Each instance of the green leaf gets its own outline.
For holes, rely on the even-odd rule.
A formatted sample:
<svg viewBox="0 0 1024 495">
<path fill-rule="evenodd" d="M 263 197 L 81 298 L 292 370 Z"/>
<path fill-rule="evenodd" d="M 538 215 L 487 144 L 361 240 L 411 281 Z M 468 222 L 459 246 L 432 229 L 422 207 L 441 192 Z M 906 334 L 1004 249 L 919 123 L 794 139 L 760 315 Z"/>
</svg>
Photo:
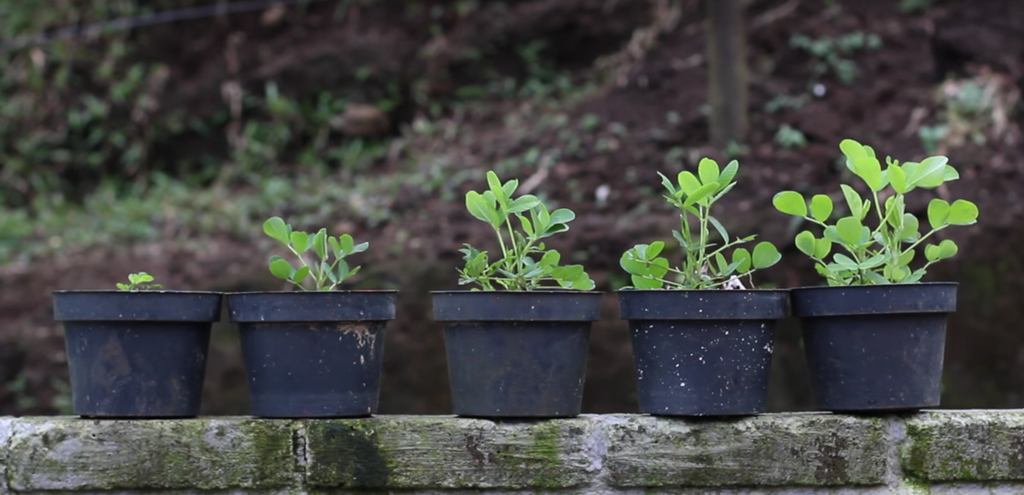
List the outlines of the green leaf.
<svg viewBox="0 0 1024 495">
<path fill-rule="evenodd" d="M 485 222 L 491 223 L 491 217 L 488 213 L 488 209 L 493 209 L 486 203 L 481 194 L 475 191 L 470 191 L 466 193 L 466 208 L 474 217 Z"/>
<path fill-rule="evenodd" d="M 928 219 L 932 229 L 936 229 L 946 224 L 950 211 L 950 207 L 949 203 L 939 198 L 933 198 L 929 203 L 927 210 Z"/>
<path fill-rule="evenodd" d="M 275 277 L 287 280 L 297 271 L 285 260 L 277 256 L 272 256 L 269 261 L 269 270 Z"/>
<path fill-rule="evenodd" d="M 327 259 L 327 239 L 328 237 L 326 228 L 322 228 L 314 235 L 312 243 L 315 252 L 320 259 Z"/>
<path fill-rule="evenodd" d="M 688 250 L 689 242 L 684 238 L 682 233 L 677 230 L 673 230 L 672 233 L 673 237 L 679 242 L 684 251 Z"/>
<path fill-rule="evenodd" d="M 575 215 L 573 211 L 568 209 L 562 208 L 556 210 L 550 214 L 550 223 L 561 223 L 565 224 L 570 222 L 575 219 Z"/>
<path fill-rule="evenodd" d="M 886 258 L 887 258 L 886 254 L 878 254 L 873 256 L 858 264 L 859 268 L 863 270 L 869 270 L 878 266 L 885 262 Z"/>
<path fill-rule="evenodd" d="M 677 180 L 681 190 L 688 195 L 692 194 L 701 187 L 700 181 L 690 171 L 682 171 L 677 175 Z"/>
<path fill-rule="evenodd" d="M 898 264 L 905 266 L 910 264 L 913 260 L 916 252 L 913 250 L 908 250 L 900 255 L 898 259 Z"/>
<path fill-rule="evenodd" d="M 857 218 L 851 217 L 845 217 L 838 220 L 836 224 L 836 230 L 841 240 L 847 244 L 852 245 L 856 245 L 861 242 L 862 228 L 862 224 Z"/>
<path fill-rule="evenodd" d="M 887 168 L 889 182 L 897 193 L 904 194 L 914 187 L 910 183 L 909 185 L 904 170 L 897 165 L 893 164 Z"/>
<path fill-rule="evenodd" d="M 781 255 L 773 244 L 767 241 L 763 241 L 755 246 L 752 258 L 752 263 L 755 269 L 761 269 L 769 267 L 775 264 L 781 259 Z"/>
<path fill-rule="evenodd" d="M 514 179 L 507 182 L 502 185 L 502 190 L 504 198 L 506 198 L 506 202 L 510 199 L 518 187 L 519 183 L 518 179 Z"/>
<path fill-rule="evenodd" d="M 858 263 L 852 259 L 845 255 L 841 253 L 837 253 L 833 256 L 833 260 L 840 266 L 844 269 L 852 271 L 857 271 L 859 267 Z"/>
<path fill-rule="evenodd" d="M 868 156 L 864 146 L 852 139 L 843 139 L 839 145 L 840 149 L 848 159 L 855 159 Z"/>
<path fill-rule="evenodd" d="M 940 259 L 946 259 L 950 258 L 954 256 L 958 253 L 958 247 L 954 241 L 947 239 L 942 241 L 939 245 L 940 251 Z"/>
<path fill-rule="evenodd" d="M 703 200 L 711 194 L 718 190 L 719 186 L 718 182 L 711 182 L 703 185 L 691 194 L 689 194 L 683 204 L 685 207 L 697 203 L 704 205 L 701 201 Z"/>
<path fill-rule="evenodd" d="M 730 239 L 728 234 L 726 230 L 722 224 L 718 220 L 712 216 L 708 215 L 708 219 L 712 225 L 720 235 L 722 239 L 723 244 L 728 244 Z"/>
<path fill-rule="evenodd" d="M 354 250 L 354 241 L 351 235 L 347 234 L 344 234 L 339 237 L 339 244 L 342 251 L 345 255 L 351 254 Z"/>
<path fill-rule="evenodd" d="M 917 175 L 908 178 L 913 185 L 918 185 L 925 188 L 932 188 L 936 187 L 944 182 L 945 172 L 948 162 L 948 158 L 944 156 L 932 156 L 921 161 L 916 171 Z"/>
<path fill-rule="evenodd" d="M 294 282 L 300 283 L 308 276 L 310 272 L 310 268 L 307 266 L 303 266 L 298 269 L 295 272 L 291 277 Z"/>
<path fill-rule="evenodd" d="M 545 266 L 554 266 L 558 264 L 560 260 L 560 253 L 554 250 L 550 250 L 545 252 L 538 264 Z"/>
<path fill-rule="evenodd" d="M 488 171 L 486 174 L 486 179 L 490 190 L 499 204 L 506 205 L 508 197 L 505 194 L 500 180 L 494 171 Z"/>
<path fill-rule="evenodd" d="M 353 254 L 362 252 L 367 250 L 369 245 L 369 242 L 362 242 L 362 243 L 355 245 L 352 250 L 347 254 Z"/>
<path fill-rule="evenodd" d="M 815 240 L 814 257 L 818 259 L 824 259 L 830 253 L 832 246 L 832 241 L 827 239 L 821 238 Z"/>
<path fill-rule="evenodd" d="M 750 252 L 744 248 L 736 248 L 732 254 L 732 259 L 733 263 L 739 263 L 736 270 L 741 273 L 745 273 L 750 270 L 752 261 Z"/>
<path fill-rule="evenodd" d="M 799 217 L 805 217 L 807 214 L 807 207 L 805 199 L 800 193 L 793 191 L 784 191 L 776 194 L 773 199 L 773 204 L 780 212 Z"/>
<path fill-rule="evenodd" d="M 845 184 L 840 185 L 852 216 L 859 219 L 863 219 L 865 207 L 862 199 L 856 191 L 851 187 Z"/>
<path fill-rule="evenodd" d="M 903 227 L 899 234 L 900 240 L 913 242 L 919 235 L 919 220 L 912 214 L 906 212 L 903 216 Z"/>
<path fill-rule="evenodd" d="M 836 226 L 832 225 L 826 227 L 823 232 L 824 238 L 837 243 L 842 243 L 844 242 L 842 238 L 839 234 Z"/>
<path fill-rule="evenodd" d="M 959 174 L 954 167 L 947 165 L 944 170 L 943 178 L 944 182 L 947 182 L 957 180 L 960 178 Z"/>
<path fill-rule="evenodd" d="M 714 257 L 714 261 L 717 266 L 717 276 L 726 276 L 729 269 L 729 263 L 726 259 L 724 255 L 720 253 L 715 253 Z M 713 270 L 716 268 L 709 262 L 709 268 Z"/>
<path fill-rule="evenodd" d="M 887 279 L 878 273 L 874 271 L 867 271 L 869 272 L 864 272 L 864 276 L 873 284 L 880 285 L 884 285 L 890 283 Z"/>
<path fill-rule="evenodd" d="M 727 165 L 718 177 L 716 181 L 723 185 L 731 183 L 733 179 L 736 175 L 738 171 L 738 160 L 731 160 Z"/>
<path fill-rule="evenodd" d="M 661 289 L 664 284 L 661 280 L 647 278 L 641 275 L 632 275 L 631 278 L 633 285 L 636 289 L 646 290 L 655 289 Z"/>
<path fill-rule="evenodd" d="M 925 248 L 925 256 L 928 261 L 938 261 L 941 251 L 938 245 L 928 244 Z"/>
<path fill-rule="evenodd" d="M 699 162 L 698 169 L 698 173 L 702 184 L 706 185 L 712 183 L 717 183 L 719 178 L 720 172 L 719 166 L 716 161 L 709 158 L 704 158 Z"/>
<path fill-rule="evenodd" d="M 660 172 L 657 173 L 661 178 L 663 186 L 667 190 L 669 191 L 670 195 L 675 196 L 677 192 L 675 185 L 664 175 Z"/>
<path fill-rule="evenodd" d="M 816 245 L 816 240 L 813 234 L 809 231 L 805 230 L 797 235 L 795 238 L 796 247 L 805 254 L 811 257 L 815 257 Z"/>
<path fill-rule="evenodd" d="M 297 251 L 301 253 L 305 252 L 310 246 L 309 241 L 309 235 L 305 232 L 297 231 L 293 231 L 290 236 L 291 240 L 292 247 Z"/>
<path fill-rule="evenodd" d="M 647 274 L 654 277 L 659 278 L 663 277 L 667 274 L 668 270 L 668 259 L 661 257 L 663 258 L 657 258 L 653 260 L 648 268 Z"/>
<path fill-rule="evenodd" d="M 634 247 L 624 253 L 620 258 L 620 266 L 628 273 L 635 275 L 645 275 L 647 272 L 647 263 L 640 261 L 642 258 L 637 251 L 638 247 Z"/>
<path fill-rule="evenodd" d="M 531 222 L 527 218 L 522 215 L 517 215 L 518 219 L 519 219 L 523 229 L 525 233 L 526 231 L 527 236 L 532 237 L 534 234 L 534 230 Z"/>
<path fill-rule="evenodd" d="M 856 174 L 874 191 L 879 191 L 885 187 L 886 181 L 882 174 L 881 165 L 878 159 L 873 157 L 865 157 L 856 161 Z"/>
<path fill-rule="evenodd" d="M 664 249 L 665 243 L 661 241 L 655 241 L 650 244 L 647 248 L 646 253 L 646 258 L 650 259 L 658 256 L 662 251 Z"/>
<path fill-rule="evenodd" d="M 830 196 L 819 194 L 812 197 L 810 210 L 813 217 L 814 218 L 822 222 L 826 222 L 833 210 L 834 206 Z"/>
<path fill-rule="evenodd" d="M 539 204 L 540 200 L 536 196 L 530 195 L 524 195 L 511 202 L 508 207 L 507 212 L 511 214 L 519 213 L 530 210 Z"/>
<path fill-rule="evenodd" d="M 339 281 L 343 281 L 354 273 L 350 271 L 349 266 L 345 260 L 339 260 L 335 268 L 337 277 Z"/>
<path fill-rule="evenodd" d="M 120 290 L 128 290 L 130 289 L 130 285 L 129 284 L 121 283 L 116 283 L 116 287 Z"/>
<path fill-rule="evenodd" d="M 969 201 L 960 199 L 953 202 L 949 209 L 948 216 L 946 221 L 952 225 L 968 225 L 976 223 L 979 213 L 978 207 L 973 203 Z"/>
<path fill-rule="evenodd" d="M 291 228 L 279 217 L 275 216 L 265 221 L 263 227 L 266 234 L 282 243 L 287 245 L 290 241 L 290 236 Z"/>
</svg>

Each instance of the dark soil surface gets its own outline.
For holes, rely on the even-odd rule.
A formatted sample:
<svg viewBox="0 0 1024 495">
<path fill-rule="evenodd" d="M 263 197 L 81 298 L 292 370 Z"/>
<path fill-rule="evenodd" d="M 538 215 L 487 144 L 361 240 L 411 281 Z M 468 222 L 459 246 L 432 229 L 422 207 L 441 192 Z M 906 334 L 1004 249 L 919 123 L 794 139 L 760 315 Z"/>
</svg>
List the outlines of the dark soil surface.
<svg viewBox="0 0 1024 495">
<path fill-rule="evenodd" d="M 985 112 L 976 126 L 984 140 L 941 145 L 961 174 L 961 180 L 935 192 L 942 197 L 974 199 L 982 211 L 979 225 L 948 232 L 961 248 L 959 259 L 932 270 L 927 279 L 960 281 L 959 311 L 951 320 L 947 345 L 944 407 L 1024 407 L 1024 336 L 1018 331 L 1024 275 L 1020 254 L 1024 154 L 1020 131 L 1023 118 L 1012 97 L 1024 86 L 1024 5 L 1015 0 L 942 1 L 924 13 L 902 14 L 892 0 L 839 1 L 841 12 L 819 1 L 758 0 L 748 10 L 751 131 L 741 155 L 739 184 L 716 216 L 734 233 L 755 233 L 783 249 L 784 262 L 758 275 L 759 284 L 789 287 L 817 283 L 812 268 L 792 246 L 792 227 L 771 206 L 771 196 L 780 189 L 833 193 L 850 175 L 837 163 L 839 140 L 849 137 L 872 145 L 881 153 L 914 160 L 926 154 L 918 129 L 947 119 L 941 91 L 956 89 L 946 81 L 973 78 L 1012 105 Z M 431 36 L 427 16 L 401 16 L 404 2 L 360 9 L 339 25 L 331 22 L 334 6 L 318 3 L 270 24 L 256 14 L 152 30 L 147 55 L 173 64 L 166 105 L 195 108 L 218 103 L 221 82 L 233 78 L 252 86 L 274 79 L 291 92 L 326 86 L 351 86 L 371 100 L 376 81 L 397 78 L 409 92 L 413 81 L 427 81 L 424 90 L 439 101 L 448 101 L 457 87 L 488 77 L 465 60 L 468 48 L 486 46 L 494 69 L 506 74 L 524 70 L 508 53 L 525 42 L 543 38 L 551 47 L 548 61 L 580 78 L 607 76 L 604 86 L 567 110 L 570 124 L 593 114 L 602 125 L 580 137 L 584 147 L 601 151 L 563 156 L 547 169 L 529 165 L 516 171 L 524 183 L 536 174 L 543 180 L 535 191 L 578 212 L 570 234 L 552 243 L 586 264 L 601 291 L 623 284 L 618 257 L 634 243 L 666 238 L 677 219 L 660 201 L 658 171 L 673 173 L 705 156 L 728 159 L 707 145 L 705 31 L 699 1 L 536 0 L 510 3 L 508 10 L 440 20 L 446 36 Z M 265 252 L 237 240 L 210 238 L 201 247 L 141 246 L 118 252 L 99 251 L 5 271 L 0 276 L 0 350 L 0 408 L 6 413 L 55 414 L 67 394 L 62 334 L 51 313 L 49 290 L 113 286 L 128 266 L 143 265 L 169 285 L 228 291 L 281 287 L 264 273 Z M 401 290 L 398 320 L 389 325 L 381 413 L 447 413 L 449 406 L 441 327 L 431 321 L 429 291 L 456 288 L 457 249 L 466 241 L 488 247 L 491 233 L 465 213 L 461 201 L 446 202 L 411 190 L 398 204 L 391 221 L 375 228 L 353 224 L 354 234 L 377 245 L 401 244 L 401 259 L 380 249 L 362 284 L 390 281 Z M 634 411 L 635 398 L 628 332 L 609 293 L 602 318 L 594 327 L 584 408 L 588 412 Z M 467 167 L 482 171 L 503 158 L 560 144 L 558 132 L 526 132 L 527 138 L 510 136 L 503 118 L 522 109 L 518 102 L 503 102 L 455 117 L 471 138 L 458 151 Z M 205 413 L 245 413 L 247 392 L 234 328 L 217 326 L 208 373 Z M 816 77 L 812 57 L 789 46 L 794 34 L 833 38 L 855 32 L 878 35 L 882 47 L 847 56 L 858 67 L 855 82 L 846 86 L 832 73 Z M 775 411 L 811 408 L 797 326 L 788 321 L 778 332 L 770 404 Z M 784 124 L 804 132 L 806 147 L 787 149 L 776 142 L 775 133 Z M 395 132 L 421 110 L 407 102 L 394 110 Z M 803 107 L 766 111 L 782 95 L 806 98 Z M 353 67 L 373 65 L 371 78 L 357 81 Z M 545 110 L 538 109 L 522 125 L 538 128 Z M 910 207 L 922 214 L 929 194 L 921 194 Z M 399 166 L 391 161 L 377 165 L 382 174 Z M 609 190 L 607 201 L 595 201 L 597 189 Z M 650 47 L 642 42 L 644 33 L 652 34 Z"/>
</svg>

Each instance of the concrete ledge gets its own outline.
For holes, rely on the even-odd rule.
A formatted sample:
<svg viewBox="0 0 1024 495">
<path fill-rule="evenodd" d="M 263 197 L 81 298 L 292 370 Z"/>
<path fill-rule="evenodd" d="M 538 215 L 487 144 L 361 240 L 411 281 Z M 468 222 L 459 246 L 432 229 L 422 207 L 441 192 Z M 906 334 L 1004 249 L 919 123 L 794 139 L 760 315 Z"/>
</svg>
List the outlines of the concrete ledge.
<svg viewBox="0 0 1024 495">
<path fill-rule="evenodd" d="M 0 493 L 140 493 L 363 493 L 451 493 L 485 489 L 486 493 L 908 493 L 1023 492 L 1024 482 L 1024 411 L 938 411 L 906 416 L 865 417 L 825 414 L 771 414 L 732 420 L 679 420 L 636 415 L 588 415 L 566 420 L 499 422 L 443 416 L 387 416 L 348 420 L 281 421 L 238 417 L 140 421 L 112 420 L 102 421 L 63 417 L 0 418 Z"/>
<path fill-rule="evenodd" d="M 930 482 L 1024 481 L 1024 411 L 965 411 L 961 412 L 936 412 L 920 414 L 906 422 L 906 434 L 909 441 L 900 454 L 903 470 L 913 477 Z"/>
</svg>

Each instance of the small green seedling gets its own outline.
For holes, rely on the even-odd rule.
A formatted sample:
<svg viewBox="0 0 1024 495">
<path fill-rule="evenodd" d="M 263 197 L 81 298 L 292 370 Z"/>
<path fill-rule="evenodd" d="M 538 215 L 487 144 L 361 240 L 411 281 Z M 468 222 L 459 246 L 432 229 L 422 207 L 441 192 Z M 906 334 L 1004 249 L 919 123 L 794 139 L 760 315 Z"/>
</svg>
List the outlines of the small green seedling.
<svg viewBox="0 0 1024 495">
<path fill-rule="evenodd" d="M 294 230 L 279 217 L 273 217 L 264 222 L 264 233 L 283 244 L 297 259 L 300 265 L 296 267 L 279 256 L 272 256 L 269 260 L 269 269 L 274 276 L 286 280 L 304 290 L 330 291 L 357 273 L 361 267 L 350 268 L 345 260 L 346 256 L 365 251 L 369 245 L 368 241 L 356 245 L 350 235 L 344 234 L 339 237 L 328 236 L 326 228 L 322 228 L 314 234 Z M 319 262 L 308 263 L 304 254 L 312 248 Z M 312 278 L 312 284 L 307 285 L 304 281 L 308 278 Z"/>
<path fill-rule="evenodd" d="M 491 263 L 487 251 L 480 251 L 467 244 L 459 251 L 464 253 L 465 267 L 460 270 L 459 285 L 476 284 L 483 290 L 531 290 L 545 288 L 545 283 L 555 283 L 558 287 L 547 287 L 581 290 L 591 290 L 596 286 L 581 265 L 560 266 L 561 255 L 555 249 L 548 250 L 541 240 L 557 233 L 567 231 L 568 225 L 576 216 L 571 210 L 562 208 L 550 213 L 538 197 L 528 194 L 512 199 L 512 195 L 518 187 L 518 179 L 503 183 L 492 170 L 487 173 L 488 190 L 481 192 L 471 191 L 466 194 L 466 207 L 474 217 L 491 225 L 497 235 L 501 251 L 501 258 Z M 522 231 L 516 230 L 513 225 L 513 218 L 517 219 Z"/>
<path fill-rule="evenodd" d="M 733 160 L 722 171 L 714 160 L 705 157 L 698 165 L 698 176 L 688 171 L 679 172 L 676 183 L 659 173 L 667 191 L 666 200 L 680 210 L 681 230 L 671 232 L 682 248 L 683 264 L 677 268 L 670 267 L 667 259 L 659 256 L 666 244 L 662 241 L 636 245 L 621 256 L 620 266 L 631 275 L 633 287 L 639 289 L 687 289 L 744 288 L 741 277 L 750 277 L 755 270 L 770 267 L 782 258 L 774 244 L 764 241 L 757 244 L 752 253 L 745 248 L 736 246 L 752 241 L 756 235 L 732 239 L 722 224 L 710 214 L 711 207 L 737 184 L 733 180 L 738 170 L 738 162 Z M 711 226 L 721 238 L 720 244 L 711 242 Z M 726 251 L 732 247 L 731 258 L 726 258 Z M 696 221 L 696 227 L 691 226 L 691 218 Z M 666 278 L 670 273 L 674 275 L 672 280 Z"/>
<path fill-rule="evenodd" d="M 930 156 L 919 162 L 899 162 L 886 156 L 887 167 L 884 171 L 872 148 L 847 138 L 839 145 L 846 158 L 846 166 L 867 185 L 874 200 L 864 199 L 851 186 L 840 184 L 850 213 L 829 224 L 829 220 L 833 215 L 833 200 L 823 193 L 812 197 L 809 205 L 800 192 L 782 191 L 773 198 L 773 205 L 781 212 L 802 218 L 823 228 L 823 237 L 819 238 L 809 231 L 802 231 L 794 238 L 797 248 L 816 262 L 816 270 L 832 286 L 919 282 L 930 265 L 958 254 L 958 246 L 950 239 L 924 246 L 925 265 L 914 271 L 909 266 L 915 257 L 916 249 L 937 232 L 954 225 L 968 225 L 976 223 L 980 211 L 974 203 L 960 199 L 951 203 L 939 198 L 931 199 L 927 209 L 927 220 L 931 229 L 923 235 L 919 232 L 922 221 L 906 210 L 905 194 L 917 188 L 933 189 L 946 182 L 958 179 L 959 175 L 944 156 Z M 873 211 L 877 217 L 877 225 L 873 229 L 863 223 L 867 215 Z M 893 192 L 882 203 L 879 193 L 889 186 Z M 831 261 L 826 261 L 835 244 L 845 251 L 832 254 Z"/>
<path fill-rule="evenodd" d="M 159 284 L 151 283 L 155 280 L 153 276 L 145 272 L 140 272 L 136 273 L 132 273 L 128 275 L 129 283 L 117 283 L 116 285 L 119 290 L 126 291 L 132 291 L 156 289 L 163 287 Z"/>
</svg>

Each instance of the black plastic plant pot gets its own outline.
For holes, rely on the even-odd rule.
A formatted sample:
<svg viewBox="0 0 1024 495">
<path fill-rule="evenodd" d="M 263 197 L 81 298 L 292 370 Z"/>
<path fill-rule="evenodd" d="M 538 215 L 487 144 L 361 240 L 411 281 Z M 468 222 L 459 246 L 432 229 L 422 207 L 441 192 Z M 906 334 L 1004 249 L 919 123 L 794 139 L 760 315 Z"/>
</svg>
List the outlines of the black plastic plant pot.
<svg viewBox="0 0 1024 495">
<path fill-rule="evenodd" d="M 384 328 L 395 316 L 396 291 L 292 291 L 288 292 L 256 292 L 227 294 L 229 320 L 238 323 L 249 388 L 251 413 L 255 416 L 272 418 L 365 417 L 377 412 L 384 347 Z"/>
<path fill-rule="evenodd" d="M 911 411 L 939 405 L 947 318 L 956 308 L 957 283 L 921 283 L 862 286 L 813 287 L 792 289 L 793 313 L 801 319 L 804 346 L 810 370 L 813 395 L 818 408 L 834 412 Z"/>
<path fill-rule="evenodd" d="M 766 408 L 775 323 L 786 315 L 788 290 L 620 290 L 618 294 L 621 317 L 629 321 L 636 374 L 639 410 L 643 413 L 668 416 L 735 416 L 762 413 Z"/>
<path fill-rule="evenodd" d="M 600 317 L 601 292 L 544 290 L 540 291 L 432 291 L 434 319 L 444 323 L 444 337 L 454 413 L 459 416 L 487 418 L 541 418 L 572 417 L 580 413 L 591 324 Z"/>
<path fill-rule="evenodd" d="M 166 291 L 53 291 L 54 318 L 63 323 L 72 394 L 73 413 L 84 417 L 105 418 L 168 418 L 197 416 L 199 412 L 212 323 L 219 320 L 222 294 L 210 292 Z"/>
</svg>

